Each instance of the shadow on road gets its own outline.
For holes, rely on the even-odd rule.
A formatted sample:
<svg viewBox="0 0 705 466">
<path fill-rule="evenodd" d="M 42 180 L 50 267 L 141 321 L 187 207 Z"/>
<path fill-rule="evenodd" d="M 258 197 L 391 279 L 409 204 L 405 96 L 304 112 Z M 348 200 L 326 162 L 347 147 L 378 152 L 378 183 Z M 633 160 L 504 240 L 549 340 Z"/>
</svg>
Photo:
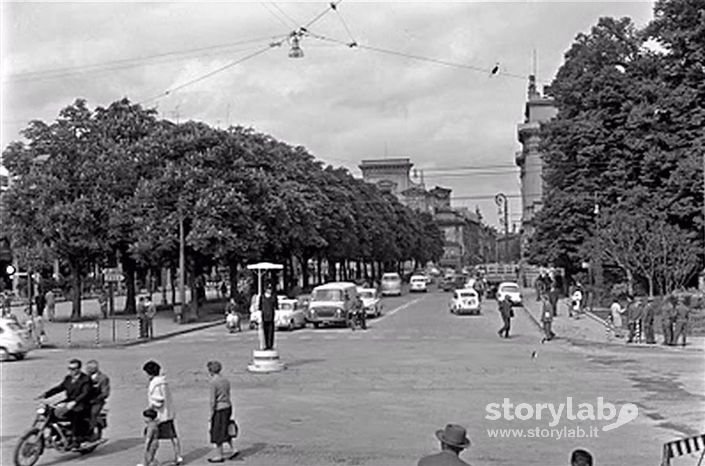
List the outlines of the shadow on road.
<svg viewBox="0 0 705 466">
<path fill-rule="evenodd" d="M 144 443 L 143 437 L 135 437 L 133 438 L 126 438 L 113 441 L 108 441 L 104 446 L 100 447 L 93 453 L 82 455 L 74 453 L 58 453 L 58 457 L 47 463 L 41 463 L 42 466 L 51 466 L 65 463 L 69 461 L 77 461 L 83 463 L 91 464 L 97 456 L 98 457 L 105 456 L 135 447 Z"/>
<path fill-rule="evenodd" d="M 247 448 L 241 449 L 239 453 L 235 459 L 235 461 L 244 461 L 247 457 L 255 455 L 266 448 L 267 444 L 263 442 L 259 442 L 253 444 Z"/>
<path fill-rule="evenodd" d="M 184 464 L 187 464 L 193 461 L 195 461 L 206 456 L 212 449 L 209 447 L 202 447 L 191 451 L 187 453 L 183 456 L 184 460 Z"/>
<path fill-rule="evenodd" d="M 326 360 L 324 359 L 317 359 L 313 358 L 315 359 L 302 359 L 289 362 L 287 362 L 287 366 L 291 367 L 295 367 L 304 365 L 308 364 L 324 362 Z"/>
</svg>

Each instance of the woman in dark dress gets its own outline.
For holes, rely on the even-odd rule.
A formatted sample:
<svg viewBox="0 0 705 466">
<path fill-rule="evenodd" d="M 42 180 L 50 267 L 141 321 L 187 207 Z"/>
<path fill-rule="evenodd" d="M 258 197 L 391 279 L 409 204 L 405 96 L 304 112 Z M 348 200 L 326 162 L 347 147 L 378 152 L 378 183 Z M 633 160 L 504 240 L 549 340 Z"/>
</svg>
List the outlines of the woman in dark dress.
<svg viewBox="0 0 705 466">
<path fill-rule="evenodd" d="M 210 440 L 216 447 L 216 456 L 208 459 L 208 463 L 220 463 L 225 461 L 223 450 L 223 444 L 227 443 L 231 451 L 229 458 L 233 458 L 239 453 L 233 448 L 232 439 L 228 431 L 228 427 L 232 414 L 232 404 L 230 394 L 230 382 L 220 374 L 223 366 L 217 361 L 209 361 L 207 364 L 207 369 L 211 378 L 210 383 L 210 410 L 211 414 L 210 431 Z"/>
</svg>

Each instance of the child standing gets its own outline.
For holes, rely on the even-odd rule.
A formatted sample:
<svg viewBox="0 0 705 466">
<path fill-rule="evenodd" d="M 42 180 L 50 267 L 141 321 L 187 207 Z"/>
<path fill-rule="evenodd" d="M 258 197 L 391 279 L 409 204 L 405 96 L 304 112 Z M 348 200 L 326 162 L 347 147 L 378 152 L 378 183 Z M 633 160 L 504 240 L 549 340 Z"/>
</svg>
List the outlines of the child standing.
<svg viewBox="0 0 705 466">
<path fill-rule="evenodd" d="M 157 411 L 151 408 L 149 408 L 143 411 L 143 415 L 146 426 L 144 430 L 145 445 L 144 458 L 144 462 L 137 465 L 138 466 L 158 466 L 159 462 L 157 461 L 156 456 L 159 444 L 158 434 Z"/>
</svg>

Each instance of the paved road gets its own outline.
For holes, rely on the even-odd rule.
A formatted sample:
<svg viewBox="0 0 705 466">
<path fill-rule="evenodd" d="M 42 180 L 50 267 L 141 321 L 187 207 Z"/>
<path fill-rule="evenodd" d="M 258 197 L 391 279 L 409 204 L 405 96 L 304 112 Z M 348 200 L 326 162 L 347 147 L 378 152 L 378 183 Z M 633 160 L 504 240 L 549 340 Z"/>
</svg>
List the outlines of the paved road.
<svg viewBox="0 0 705 466">
<path fill-rule="evenodd" d="M 117 349 L 36 352 L 30 360 L 2 364 L 2 424 L 0 456 L 3 465 L 9 463 L 16 436 L 30 423 L 34 405 L 30 398 L 64 375 L 67 357 L 98 358 L 112 378 L 114 394 L 110 399 L 109 443 L 86 458 L 48 453 L 39 465 L 73 463 L 96 466 L 131 465 L 139 461 L 146 380 L 139 367 L 152 356 L 166 367 L 178 408 L 177 423 L 188 464 L 203 465 L 209 453 L 206 411 L 208 396 L 205 362 L 211 358 L 221 360 L 233 385 L 237 417 L 243 431 L 237 445 L 243 451 L 242 464 L 267 466 L 286 465 L 371 465 L 390 466 L 414 464 L 421 455 L 438 449 L 432 432 L 451 421 L 467 426 L 473 445 L 462 456 L 473 465 L 566 465 L 571 450 L 582 446 L 594 452 L 599 465 L 659 464 L 662 442 L 705 431 L 705 386 L 702 354 L 574 343 L 560 340 L 541 345 L 539 332 L 523 311 L 517 312 L 511 340 L 498 339 L 499 318 L 494 303 L 489 303 L 480 317 L 456 317 L 447 311 L 449 295 L 433 291 L 427 294 L 385 299 L 386 316 L 372 321 L 366 332 L 341 329 L 299 330 L 292 333 L 277 332 L 278 348 L 289 369 L 279 374 L 257 375 L 245 371 L 257 338 L 255 332 L 228 335 L 219 327 L 133 348 Z M 564 403 L 567 397 L 594 404 L 600 395 L 613 404 L 636 403 L 640 415 L 633 421 L 608 433 L 600 430 L 608 421 L 561 421 L 556 427 L 598 428 L 599 437 L 583 439 L 490 438 L 487 429 L 547 427 L 547 420 L 486 420 L 486 405 L 508 398 L 514 403 Z M 158 456 L 167 462 L 171 455 L 170 446 L 163 444 Z"/>
</svg>

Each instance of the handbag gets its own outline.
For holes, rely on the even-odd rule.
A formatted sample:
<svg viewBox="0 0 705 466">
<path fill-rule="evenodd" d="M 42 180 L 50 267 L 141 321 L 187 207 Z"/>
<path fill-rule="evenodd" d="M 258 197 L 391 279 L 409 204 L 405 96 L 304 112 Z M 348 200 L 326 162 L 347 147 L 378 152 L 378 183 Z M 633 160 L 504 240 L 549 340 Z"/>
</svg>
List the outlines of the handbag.
<svg viewBox="0 0 705 466">
<path fill-rule="evenodd" d="M 228 434 L 231 438 L 235 438 L 238 436 L 239 432 L 239 427 L 235 420 L 231 419 L 228 424 L 228 428 L 227 430 Z"/>
</svg>

